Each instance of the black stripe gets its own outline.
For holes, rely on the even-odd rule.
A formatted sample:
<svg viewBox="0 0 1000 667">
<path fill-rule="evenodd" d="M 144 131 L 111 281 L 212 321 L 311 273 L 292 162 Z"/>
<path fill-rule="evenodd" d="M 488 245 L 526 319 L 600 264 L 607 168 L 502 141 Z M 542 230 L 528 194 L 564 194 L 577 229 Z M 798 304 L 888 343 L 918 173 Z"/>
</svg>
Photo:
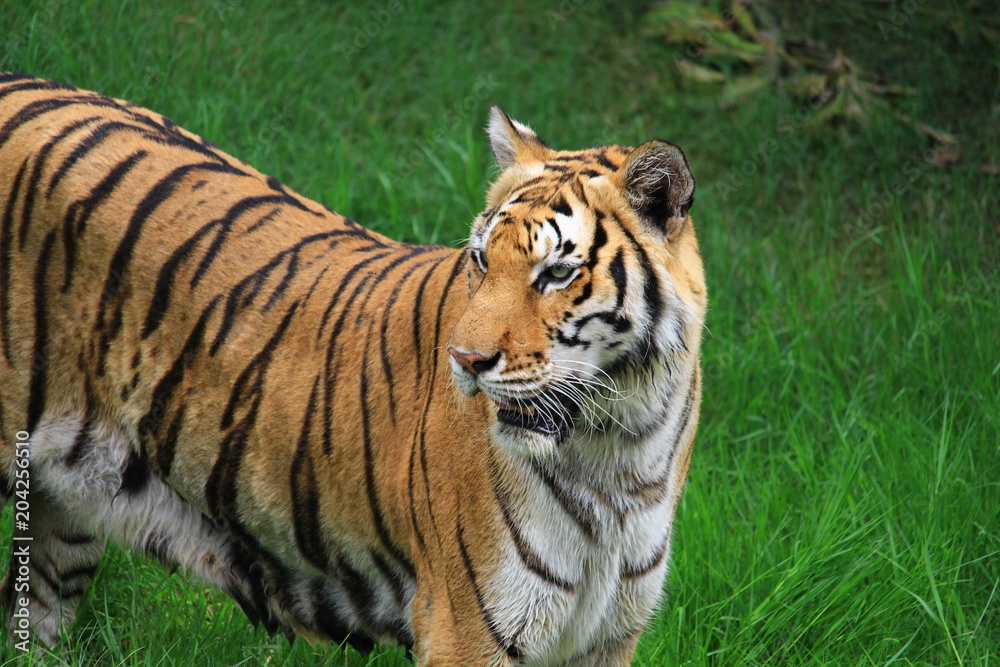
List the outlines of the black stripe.
<svg viewBox="0 0 1000 667">
<path fill-rule="evenodd" d="M 249 200 L 245 200 L 230 208 L 225 217 L 216 219 L 204 225 L 181 244 L 164 263 L 159 272 L 141 335 L 144 340 L 159 328 L 169 307 L 171 290 L 179 266 L 185 261 L 199 242 L 212 231 L 216 231 L 216 242 L 227 232 L 231 216 L 242 214 L 241 207 Z M 213 345 L 213 350 L 217 350 L 218 341 L 227 334 L 241 301 L 253 298 L 243 293 L 253 284 L 253 296 L 271 271 L 281 264 L 287 255 L 295 256 L 305 245 L 337 236 L 353 234 L 339 230 L 313 235 L 300 240 L 297 244 L 278 253 L 267 264 L 243 279 L 230 292 L 230 296 L 227 302 L 227 317 L 216 336 L 216 341 Z M 191 289 L 196 287 L 200 274 L 196 271 L 189 285 Z M 208 265 L 204 262 L 213 252 L 209 250 L 199 267 L 199 271 Z"/>
<path fill-rule="evenodd" d="M 14 81 L 22 81 L 23 83 L 3 88 L 0 92 L 0 99 L 10 91 L 19 90 L 23 90 L 22 86 L 30 86 L 30 89 L 48 89 L 77 90 L 70 86 L 52 81 L 44 80 L 38 78 L 32 75 L 14 71 L 6 72 L 0 73 L 0 85 L 8 84 Z"/>
<path fill-rule="evenodd" d="M 426 260 L 414 264 L 401 276 L 392 290 L 383 311 L 379 340 L 381 361 L 388 391 L 390 417 L 395 421 L 396 408 L 395 391 L 396 385 L 389 352 L 387 348 L 388 342 L 387 337 L 391 311 L 397 300 L 401 289 L 416 269 L 429 263 L 434 260 Z"/>
<path fill-rule="evenodd" d="M 254 538 L 245 532 L 234 519 L 228 527 L 237 541 L 230 542 L 229 569 L 235 581 L 233 585 L 227 586 L 226 590 L 243 611 L 254 628 L 262 621 L 269 634 L 273 634 L 278 626 L 278 622 L 272 614 L 268 601 L 268 595 L 265 589 L 265 580 L 260 571 L 265 568 L 265 557 L 274 562 Z M 250 598 L 246 597 L 241 589 L 237 587 L 236 582 L 244 584 L 249 590 Z M 271 568 L 266 568 L 265 572 L 272 573 Z"/>
<path fill-rule="evenodd" d="M 357 307 L 359 324 L 362 316 L 366 311 L 368 304 L 378 285 L 383 282 L 389 273 L 400 265 L 411 260 L 420 255 L 433 249 L 426 246 L 408 246 L 400 246 L 405 254 L 397 257 L 379 269 L 378 273 L 365 278 L 366 283 L 371 278 L 372 285 L 360 303 Z M 383 368 L 387 375 L 389 389 L 390 411 L 391 418 L 395 419 L 395 401 L 392 391 L 392 373 L 388 360 L 383 338 L 381 347 Z M 341 323 L 348 311 L 346 307 L 342 312 L 335 329 L 339 333 Z M 359 291 L 357 287 L 353 296 L 347 303 L 352 305 Z M 333 349 L 333 342 L 337 336 L 332 336 L 329 345 Z M 371 334 L 370 328 L 368 332 L 369 338 Z"/>
<path fill-rule="evenodd" d="M 92 543 L 94 539 L 91 535 L 80 533 L 65 533 L 58 531 L 53 531 L 53 535 L 59 540 L 65 544 L 73 546 Z"/>
<path fill-rule="evenodd" d="M 691 415 L 693 411 L 695 402 L 695 394 L 700 384 L 700 369 L 696 366 L 685 402 L 684 408 L 679 420 L 679 425 L 676 432 L 668 465 L 668 468 L 672 468 L 678 451 L 681 439 L 690 421 Z"/>
<path fill-rule="evenodd" d="M 29 396 L 27 410 L 26 429 L 29 433 L 34 431 L 45 407 L 48 358 L 48 326 L 46 281 L 49 263 L 55 242 L 56 233 L 53 229 L 45 238 L 39 258 L 34 279 L 34 300 L 35 318 L 34 351 L 31 359 Z"/>
<path fill-rule="evenodd" d="M 392 588 L 395 600 L 403 609 L 407 600 L 407 592 L 406 587 L 407 583 L 412 583 L 413 579 L 405 579 L 391 561 L 386 558 L 380 551 L 374 548 L 369 548 L 369 554 L 376 568 L 387 581 Z"/>
<path fill-rule="evenodd" d="M 314 611 L 314 622 L 318 630 L 336 644 L 342 646 L 345 642 L 364 656 L 374 649 L 375 644 L 372 639 L 352 626 L 344 616 L 337 603 L 329 599 L 326 593 L 327 582 L 316 578 L 310 586 L 310 601 Z"/>
<path fill-rule="evenodd" d="M 68 468 L 76 465 L 93 445 L 93 430 L 96 424 L 97 401 L 89 380 L 85 378 L 85 388 L 86 404 L 83 422 L 75 437 L 74 442 L 64 459 L 64 463 Z"/>
<path fill-rule="evenodd" d="M 592 208 L 582 183 L 579 179 L 575 179 L 570 183 L 574 194 L 583 206 L 588 209 Z M 592 177 L 603 175 L 590 169 L 581 171 L 581 175 Z"/>
<path fill-rule="evenodd" d="M 75 97 L 73 103 L 101 108 L 107 108 L 124 113 L 133 123 L 110 119 L 77 147 L 57 171 L 47 191 L 47 197 L 51 195 L 58 183 L 72 166 L 117 131 L 140 133 L 143 139 L 168 147 L 186 149 L 220 164 L 226 164 L 235 170 L 239 168 L 226 162 L 221 154 L 212 148 L 180 131 L 172 121 L 161 115 L 162 124 L 147 115 L 148 110 L 134 106 L 130 108 L 122 105 L 113 99 L 98 95 Z M 250 175 L 245 172 L 239 170 L 242 175 Z"/>
<path fill-rule="evenodd" d="M 631 498 L 634 509 L 641 510 L 653 506 L 661 502 L 669 487 L 670 481 L 674 473 L 675 460 L 679 451 L 680 441 L 690 421 L 695 402 L 694 398 L 695 392 L 700 381 L 700 376 L 697 371 L 692 377 L 683 408 L 676 427 L 669 457 L 659 476 L 651 480 L 632 485 L 624 493 Z M 643 430 L 647 433 L 664 424 L 663 419 L 652 420 L 650 425 Z M 669 413 L 669 409 L 662 414 Z"/>
<path fill-rule="evenodd" d="M 139 422 L 138 432 L 141 444 L 148 455 L 152 443 L 165 419 L 176 390 L 183 379 L 186 367 L 190 365 L 202 344 L 207 323 L 222 297 L 217 296 L 203 310 L 196 324 L 191 331 L 180 353 L 170 368 L 158 381 L 153 390 L 148 410 Z M 182 403 L 173 416 L 166 437 L 158 440 L 153 458 L 154 466 L 162 478 L 169 478 L 185 407 Z"/>
<path fill-rule="evenodd" d="M 416 378 L 418 383 L 422 375 L 422 348 L 421 319 L 423 312 L 423 296 L 427 285 L 432 275 L 438 267 L 443 264 L 444 258 L 440 258 L 434 265 L 425 275 L 418 287 L 412 311 L 412 328 L 414 340 L 414 356 L 416 363 Z"/>
<path fill-rule="evenodd" d="M 338 348 L 337 342 L 347 320 L 347 316 L 351 308 L 357 301 L 358 296 L 366 287 L 373 276 L 369 274 L 363 276 L 349 296 L 344 300 L 344 305 L 327 341 L 324 368 L 325 377 L 324 386 L 324 426 L 323 449 L 328 456 L 333 452 L 332 432 L 330 428 L 332 424 L 337 380 L 338 376 L 334 365 L 334 357 Z M 340 301 L 340 295 L 358 271 L 372 262 L 390 255 L 388 251 L 373 256 L 354 265 L 342 279 L 326 311 L 331 313 L 334 304 Z M 321 321 L 320 330 L 324 327 Z"/>
<path fill-rule="evenodd" d="M 86 198 L 74 202 L 67 208 L 63 224 L 63 235 L 65 274 L 61 292 L 68 293 L 72 280 L 75 267 L 76 249 L 76 241 L 83 233 L 89 219 L 97 207 L 110 197 L 124 177 L 132 170 L 139 161 L 148 155 L 147 151 L 139 150 L 114 166 L 107 174 L 90 192 Z"/>
<path fill-rule="evenodd" d="M 304 304 L 308 302 L 314 293 L 316 289 L 330 268 L 331 264 L 326 264 L 316 275 L 316 277 L 311 285 L 306 291 L 302 298 Z"/>
<path fill-rule="evenodd" d="M 122 471 L 120 485 L 116 495 L 123 493 L 127 495 L 136 495 L 142 492 L 148 484 L 151 473 L 146 458 L 134 450 L 130 450 L 124 467 Z"/>
<path fill-rule="evenodd" d="M 256 354 L 237 379 L 230 394 L 230 399 L 220 421 L 220 428 L 224 430 L 230 428 L 234 422 L 236 410 L 244 404 L 248 399 L 259 398 L 263 385 L 264 378 L 274 352 L 283 336 L 286 332 L 299 305 L 298 300 L 290 306 L 276 330 L 261 350 Z M 246 397 L 243 396 L 245 390 L 250 394 Z"/>
<path fill-rule="evenodd" d="M 287 256 L 297 253 L 303 248 L 310 244 L 342 236 L 349 237 L 355 237 L 354 231 L 348 230 L 333 230 L 312 235 L 301 239 L 294 245 L 279 252 L 266 264 L 244 278 L 232 289 L 227 297 L 223 320 L 217 332 L 209 351 L 209 356 L 214 356 L 228 336 L 239 312 L 251 305 L 259 290 L 269 276 L 272 271 L 282 264 Z"/>
<path fill-rule="evenodd" d="M 146 221 L 160 205 L 170 198 L 178 184 L 182 180 L 192 171 L 201 170 L 243 176 L 242 172 L 228 165 L 208 162 L 201 162 L 184 165 L 173 169 L 168 175 L 160 179 L 146 194 L 133 212 L 125 232 L 111 261 L 107 279 L 101 297 L 99 321 L 103 327 L 104 313 L 110 301 L 118 294 L 135 246 L 138 241 L 142 228 Z"/>
<path fill-rule="evenodd" d="M 571 218 L 573 213 L 571 206 L 566 201 L 564 197 L 560 194 L 549 203 L 549 207 L 556 213 L 564 215 Z"/>
<path fill-rule="evenodd" d="M 45 98 L 40 100 L 36 100 L 27 104 L 11 117 L 7 121 L 0 129 L 0 149 L 6 144 L 14 132 L 21 126 L 40 116 L 67 106 L 79 103 L 78 98 Z"/>
<path fill-rule="evenodd" d="M 577 332 L 570 337 L 567 337 L 560 328 L 556 328 L 556 339 L 561 344 L 568 347 L 582 346 L 584 350 L 589 349 L 592 342 L 580 338 L 579 326 Z"/>
<path fill-rule="evenodd" d="M 594 156 L 595 161 L 606 168 L 611 171 L 615 171 L 619 168 L 608 159 L 604 154 L 599 153 Z"/>
<path fill-rule="evenodd" d="M 661 565 L 666 556 L 670 534 L 669 529 L 664 539 L 657 549 L 646 562 L 638 564 L 633 564 L 623 561 L 621 568 L 620 575 L 623 579 L 633 579 L 642 577 L 648 574 Z"/>
<path fill-rule="evenodd" d="M 307 201 L 304 201 L 298 197 L 293 192 L 288 189 L 276 178 L 272 176 L 267 176 L 266 180 L 269 187 L 283 195 L 283 203 L 293 206 L 301 210 L 322 218 L 325 214 L 321 212 L 314 211 L 306 205 Z"/>
<path fill-rule="evenodd" d="M 414 439 L 409 449 L 408 474 L 408 482 L 407 487 L 408 493 L 410 517 L 414 536 L 421 552 L 426 552 L 426 542 L 422 531 L 420 527 L 414 492 L 416 487 L 414 482 L 415 476 L 415 462 L 417 458 L 414 453 L 423 437 L 424 416 L 422 412 Z M 425 412 L 433 392 L 429 392 L 424 404 Z M 427 505 L 431 520 L 434 521 L 430 506 L 430 497 L 428 496 Z M 428 562 L 429 569 L 433 572 L 433 566 Z M 437 530 L 436 523 L 434 523 L 435 530 Z M 424 476 L 426 477 L 426 470 Z"/>
<path fill-rule="evenodd" d="M 644 248 L 624 226 L 619 225 L 620 229 L 628 239 L 638 254 L 644 277 L 644 299 L 650 314 L 651 329 L 655 331 L 663 310 L 663 305 L 659 287 L 659 282 L 654 273 L 650 259 Z"/>
<path fill-rule="evenodd" d="M 525 203 L 531 203 L 539 193 L 543 193 L 545 189 L 544 185 L 540 187 L 531 187 L 543 182 L 544 177 L 540 176 L 536 176 L 520 184 L 521 190 L 517 197 L 509 202 L 510 204 Z"/>
<path fill-rule="evenodd" d="M 492 637 L 500 649 L 511 658 L 517 661 L 520 657 L 520 651 L 513 641 L 509 641 L 503 637 L 494 618 L 486 607 L 485 599 L 479 584 L 477 575 L 469 554 L 464 538 L 464 530 L 460 518 L 456 518 L 456 539 L 467 575 L 472 585 L 482 617 Z"/>
<path fill-rule="evenodd" d="M 591 297 L 592 293 L 592 280 L 588 280 L 583 286 L 580 294 L 572 302 L 574 306 L 578 306 L 586 301 Z"/>
<path fill-rule="evenodd" d="M 557 237 L 557 241 L 555 245 L 557 249 L 563 244 L 563 238 L 561 232 L 561 230 L 557 224 L 555 218 L 547 218 L 546 221 L 554 231 Z"/>
<path fill-rule="evenodd" d="M 366 345 L 365 352 L 362 362 L 362 368 L 360 382 L 360 398 L 362 437 L 366 491 L 373 518 L 377 535 L 381 544 L 403 567 L 411 577 L 416 577 L 416 572 L 412 562 L 399 548 L 392 540 L 387 528 L 378 497 L 374 475 L 375 464 L 371 433 L 368 378 L 368 346 Z"/>
<path fill-rule="evenodd" d="M 604 225 L 604 215 L 597 215 L 595 222 L 594 236 L 588 251 L 588 258 L 586 264 L 592 271 L 595 267 L 598 261 L 597 252 L 607 243 L 608 237 Z"/>
<path fill-rule="evenodd" d="M 560 576 L 552 571 L 524 536 L 515 522 L 511 513 L 511 500 L 510 495 L 503 487 L 495 461 L 491 456 L 489 468 L 494 495 L 499 506 L 515 547 L 525 567 L 544 581 L 564 591 L 571 593 L 575 592 L 576 584 Z"/>
<path fill-rule="evenodd" d="M 339 303 L 342 294 L 356 274 L 370 264 L 391 254 L 390 250 L 385 250 L 353 264 L 345 273 L 341 279 L 336 290 L 330 298 L 327 306 L 322 315 L 316 338 L 320 340 L 322 333 L 325 329 L 334 310 Z M 372 251 L 378 249 L 387 248 L 383 243 L 377 245 L 349 251 L 353 254 Z M 354 234 L 350 231 L 345 231 L 344 234 Z M 351 305 L 349 299 L 345 309 Z"/>
<path fill-rule="evenodd" d="M 631 321 L 624 317 L 620 312 L 612 311 L 599 311 L 601 312 L 589 313 L 577 319 L 572 322 L 576 329 L 576 333 L 571 337 L 567 338 L 560 329 L 557 335 L 557 337 L 561 343 L 572 346 L 577 345 L 583 345 L 586 349 L 591 343 L 591 341 L 585 341 L 579 338 L 582 329 L 592 320 L 599 320 L 613 327 L 615 333 L 620 334 L 630 329 L 632 325 Z"/>
<path fill-rule="evenodd" d="M 440 547 L 442 536 L 433 508 L 434 493 L 430 482 L 429 469 L 426 457 L 426 417 L 434 392 L 430 388 L 427 395 L 419 426 L 418 450 L 422 476 L 423 487 L 426 498 L 426 505 L 429 519 Z M 436 356 L 434 362 L 436 374 Z"/>
<path fill-rule="evenodd" d="M 247 228 L 243 233 L 245 235 L 252 233 L 272 220 L 283 210 L 279 207 L 275 207 L 266 214 L 262 216 Z"/>
<path fill-rule="evenodd" d="M 153 289 L 150 305 L 140 335 L 141 340 L 145 340 L 157 330 L 166 314 L 171 300 L 170 294 L 175 275 L 181 263 L 189 256 L 196 245 L 220 221 L 214 220 L 201 228 L 188 238 L 173 251 L 168 259 L 162 264 Z"/>
<path fill-rule="evenodd" d="M 32 563 L 31 568 L 31 572 L 38 575 L 46 584 L 51 591 L 61 598 L 61 583 L 52 575 L 45 571 L 45 569 L 36 563 Z"/>
<path fill-rule="evenodd" d="M 0 85 L 14 81 L 31 80 L 35 78 L 30 75 L 16 71 L 8 71 L 0 73 Z"/>
<path fill-rule="evenodd" d="M 186 404 L 181 404 L 177 409 L 171 420 L 166 433 L 157 443 L 155 464 L 160 472 L 161 476 L 165 478 L 169 477 L 181 429 L 183 427 L 186 408 Z"/>
<path fill-rule="evenodd" d="M 626 294 L 627 284 L 627 277 L 624 262 L 624 252 L 623 248 L 619 248 L 614 258 L 609 266 L 609 272 L 615 284 L 617 293 L 616 302 L 616 309 L 620 311 L 623 307 Z"/>
<path fill-rule="evenodd" d="M 575 522 L 589 539 L 596 540 L 598 531 L 597 526 L 600 522 L 594 509 L 589 503 L 584 503 L 568 491 L 557 481 L 553 472 L 536 459 L 532 459 L 531 464 L 534 471 L 548 488 L 551 494 L 561 506 L 566 514 Z"/>
<path fill-rule="evenodd" d="M 217 256 L 231 229 L 232 224 L 241 216 L 248 211 L 262 205 L 284 203 L 286 197 L 273 195 L 264 195 L 244 198 L 229 208 L 224 216 L 207 224 L 205 228 L 218 224 L 223 226 L 217 233 L 211 245 L 202 258 L 191 280 L 190 287 L 195 288 Z M 195 235 L 200 234 L 201 230 Z"/>
<path fill-rule="evenodd" d="M 268 312 L 284 295 L 289 285 L 298 273 L 299 263 L 298 252 L 289 254 L 288 261 L 284 274 L 278 284 L 271 292 L 270 296 L 261 309 L 262 314 Z"/>
<path fill-rule="evenodd" d="M 169 536 L 158 531 L 154 531 L 146 535 L 141 541 L 141 543 L 137 540 L 132 543 L 138 547 L 141 552 L 152 556 L 157 559 L 160 563 L 168 567 L 175 567 L 176 563 L 171 554 L 172 541 Z"/>
<path fill-rule="evenodd" d="M 46 191 L 46 197 L 50 199 L 55 189 L 72 167 L 93 150 L 101 144 L 116 130 L 126 130 L 146 134 L 147 130 L 139 126 L 117 121 L 109 121 L 101 125 L 79 143 L 63 161 L 53 174 Z"/>
<path fill-rule="evenodd" d="M 431 494 L 424 447 L 425 427 L 431 401 L 435 394 L 433 387 L 433 379 L 436 374 L 436 356 L 432 356 L 431 362 L 434 368 L 429 377 L 431 381 L 428 385 L 420 415 L 409 454 L 408 473 L 409 507 L 414 533 L 420 549 L 426 552 L 426 542 L 420 526 L 414 493 L 415 487 L 415 464 L 419 454 L 429 519 L 440 543 L 441 538 L 432 507 Z M 414 396 L 420 396 L 420 383 L 424 376 L 421 371 L 421 348 L 420 323 L 424 291 L 432 274 L 444 263 L 444 258 L 438 258 L 432 265 L 423 278 L 418 288 L 412 312 L 413 318 L 412 329 L 414 333 L 414 357 L 416 365 Z"/>
<path fill-rule="evenodd" d="M 247 442 L 255 425 L 260 405 L 263 399 L 265 378 L 275 350 L 278 346 L 299 306 L 298 300 L 290 306 L 281 322 L 262 349 L 256 354 L 237 379 L 232 390 L 229 402 L 220 420 L 220 429 L 229 431 L 219 448 L 219 453 L 205 486 L 206 504 L 216 520 L 231 530 L 233 525 L 238 524 L 236 509 L 236 482 Z M 239 422 L 235 421 L 236 411 L 245 407 L 246 412 Z"/>
<path fill-rule="evenodd" d="M 47 162 L 54 147 L 69 134 L 83 126 L 100 119 L 96 117 L 91 117 L 71 124 L 65 127 L 34 152 L 34 164 L 27 185 L 24 205 L 22 209 L 22 218 L 19 233 L 19 241 L 20 247 L 23 251 L 29 225 L 32 219 L 34 211 L 34 199 Z"/>
<path fill-rule="evenodd" d="M 10 305 L 10 272 L 12 264 L 13 226 L 13 214 L 21 189 L 23 177 L 26 171 L 28 161 L 27 157 L 22 163 L 15 177 L 11 191 L 6 204 L 3 217 L 0 223 L 0 336 L 2 336 L 2 347 L 5 358 L 9 360 L 13 359 L 10 347 L 9 309 Z"/>
<path fill-rule="evenodd" d="M 433 510 L 432 501 L 433 494 L 429 477 L 429 469 L 426 459 L 426 421 L 431 401 L 434 395 L 433 380 L 437 377 L 439 354 L 438 349 L 443 343 L 439 344 L 441 336 L 441 323 L 444 305 L 455 279 L 468 260 L 468 252 L 459 252 L 456 262 L 442 290 L 435 321 L 435 334 L 430 347 L 430 366 L 428 387 L 415 441 L 419 456 L 424 488 L 427 498 L 427 511 L 437 538 L 440 544 L 441 536 Z M 439 266 L 443 265 L 443 261 L 430 270 L 421 285 L 422 289 L 430 275 Z M 416 511 L 411 491 L 411 512 L 416 526 Z M 422 290 L 414 314 L 416 319 L 421 308 Z M 416 353 L 418 360 L 424 351 L 417 347 Z M 419 394 L 420 374 L 415 381 L 419 384 L 416 389 Z M 410 472 L 412 489 L 412 463 L 411 459 Z"/>
<path fill-rule="evenodd" d="M 466 252 L 458 252 L 455 264 L 443 288 L 437 310 L 435 329 L 435 335 L 433 341 L 433 345 L 430 351 L 435 358 L 435 370 L 436 368 L 436 358 L 447 342 L 441 339 L 441 329 L 442 317 L 445 304 L 455 281 L 462 269 L 466 267 L 468 256 Z"/>
<path fill-rule="evenodd" d="M 338 376 L 334 362 L 335 354 L 337 350 L 336 342 L 342 331 L 352 304 L 371 279 L 371 274 L 363 276 L 347 299 L 331 333 L 330 339 L 326 342 L 326 351 L 324 367 L 324 418 L 326 427 L 324 431 L 323 446 L 325 454 L 329 455 L 333 452 L 332 432 L 330 428 L 332 424 L 336 390 Z M 338 294 L 347 284 L 347 277 L 338 286 Z M 384 257 L 388 252 L 376 257 Z"/>
<path fill-rule="evenodd" d="M 296 451 L 291 467 L 290 484 L 294 531 L 298 547 L 305 559 L 323 572 L 329 567 L 329 557 L 323 543 L 321 522 L 320 524 L 319 489 L 315 472 L 315 466 L 310 453 L 312 423 L 315 416 L 319 377 L 314 379 L 307 405 Z"/>
<path fill-rule="evenodd" d="M 96 330 L 101 333 L 99 344 L 99 362 L 96 372 L 98 376 L 104 375 L 106 358 L 112 340 L 116 338 L 120 329 L 121 303 L 117 303 L 115 310 L 109 320 L 107 312 L 114 302 L 118 300 L 127 275 L 133 252 L 145 223 L 155 210 L 171 196 L 178 183 L 192 171 L 201 170 L 241 176 L 241 171 L 225 164 L 202 162 L 180 166 L 174 169 L 166 176 L 160 179 L 146 194 L 133 212 L 125 232 L 111 260 L 104 286 L 101 292 L 96 321 Z"/>
<path fill-rule="evenodd" d="M 343 557 L 339 557 L 337 565 L 337 572 L 356 613 L 360 617 L 363 624 L 381 634 L 402 634 L 401 640 L 405 641 L 410 637 L 401 624 L 395 622 L 391 619 L 383 619 L 379 613 L 379 597 L 371 580 L 356 569 Z"/>
</svg>

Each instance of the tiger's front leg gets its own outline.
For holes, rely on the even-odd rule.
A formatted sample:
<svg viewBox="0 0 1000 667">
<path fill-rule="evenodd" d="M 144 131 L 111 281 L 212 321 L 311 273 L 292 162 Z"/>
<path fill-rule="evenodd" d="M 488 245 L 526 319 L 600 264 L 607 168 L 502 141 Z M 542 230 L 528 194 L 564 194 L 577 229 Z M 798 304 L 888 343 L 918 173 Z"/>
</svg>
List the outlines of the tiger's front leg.
<svg viewBox="0 0 1000 667">
<path fill-rule="evenodd" d="M 50 647 L 54 647 L 74 621 L 78 605 L 93 577 L 105 548 L 106 541 L 83 528 L 61 507 L 42 494 L 34 493 L 31 498 L 30 533 L 16 530 L 8 571 L 0 590 L 0 605 L 4 608 L 11 635 L 17 645 L 26 644 L 30 633 Z"/>
<path fill-rule="evenodd" d="M 425 586 L 418 589 L 413 601 L 413 622 L 415 641 L 412 652 L 416 665 L 420 667 L 449 667 L 468 666 L 513 667 L 518 664 L 516 647 L 500 647 L 479 611 L 451 598 L 457 592 L 445 583 L 437 587 Z"/>
</svg>

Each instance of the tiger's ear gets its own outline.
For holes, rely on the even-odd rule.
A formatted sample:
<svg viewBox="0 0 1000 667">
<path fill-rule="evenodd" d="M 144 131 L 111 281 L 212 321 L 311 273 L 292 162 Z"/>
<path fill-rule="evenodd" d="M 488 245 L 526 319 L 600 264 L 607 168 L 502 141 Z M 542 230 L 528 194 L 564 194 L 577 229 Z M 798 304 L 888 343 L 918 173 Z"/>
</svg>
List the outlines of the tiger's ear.
<svg viewBox="0 0 1000 667">
<path fill-rule="evenodd" d="M 628 202 L 641 219 L 668 235 L 672 234 L 679 230 L 693 202 L 695 183 L 684 154 L 676 145 L 662 141 L 649 141 L 634 149 L 628 156 L 618 171 Z"/>
<path fill-rule="evenodd" d="M 509 117 L 502 109 L 495 105 L 490 107 L 488 130 L 492 151 L 500 167 L 504 169 L 519 161 L 544 159 L 549 150 L 547 146 L 531 128 Z"/>
</svg>

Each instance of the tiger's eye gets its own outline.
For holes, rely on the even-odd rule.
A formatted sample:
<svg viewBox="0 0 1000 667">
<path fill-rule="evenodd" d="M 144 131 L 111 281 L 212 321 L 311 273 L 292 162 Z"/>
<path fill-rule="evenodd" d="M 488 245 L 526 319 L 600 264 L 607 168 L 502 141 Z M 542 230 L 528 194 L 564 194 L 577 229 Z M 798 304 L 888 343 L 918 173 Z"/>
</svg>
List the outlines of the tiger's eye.
<svg viewBox="0 0 1000 667">
<path fill-rule="evenodd" d="M 548 268 L 547 272 L 552 279 L 558 280 L 562 280 L 568 277 L 573 271 L 572 267 L 564 265 L 553 265 Z"/>
</svg>

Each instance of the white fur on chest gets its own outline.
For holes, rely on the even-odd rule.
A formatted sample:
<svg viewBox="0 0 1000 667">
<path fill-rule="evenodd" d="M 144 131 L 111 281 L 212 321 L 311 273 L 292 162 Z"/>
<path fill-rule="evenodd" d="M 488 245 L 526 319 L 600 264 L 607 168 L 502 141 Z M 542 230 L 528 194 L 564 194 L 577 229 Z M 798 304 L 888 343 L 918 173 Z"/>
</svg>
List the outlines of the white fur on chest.
<svg viewBox="0 0 1000 667">
<path fill-rule="evenodd" d="M 630 636 L 638 630 L 659 601 L 665 574 L 670 528 L 669 492 L 653 503 L 635 504 L 623 489 L 606 486 L 607 477 L 575 474 L 562 469 L 557 476 L 539 462 L 508 460 L 524 487 L 510 494 L 510 540 L 505 544 L 502 565 L 490 580 L 487 605 L 502 634 L 517 643 L 525 666 L 565 664 L 598 645 Z M 636 447 L 634 464 L 650 456 Z M 650 440 L 667 440 L 664 433 Z M 655 448 L 665 442 L 644 443 Z M 594 441 L 592 435 L 588 446 L 600 445 Z"/>
</svg>

